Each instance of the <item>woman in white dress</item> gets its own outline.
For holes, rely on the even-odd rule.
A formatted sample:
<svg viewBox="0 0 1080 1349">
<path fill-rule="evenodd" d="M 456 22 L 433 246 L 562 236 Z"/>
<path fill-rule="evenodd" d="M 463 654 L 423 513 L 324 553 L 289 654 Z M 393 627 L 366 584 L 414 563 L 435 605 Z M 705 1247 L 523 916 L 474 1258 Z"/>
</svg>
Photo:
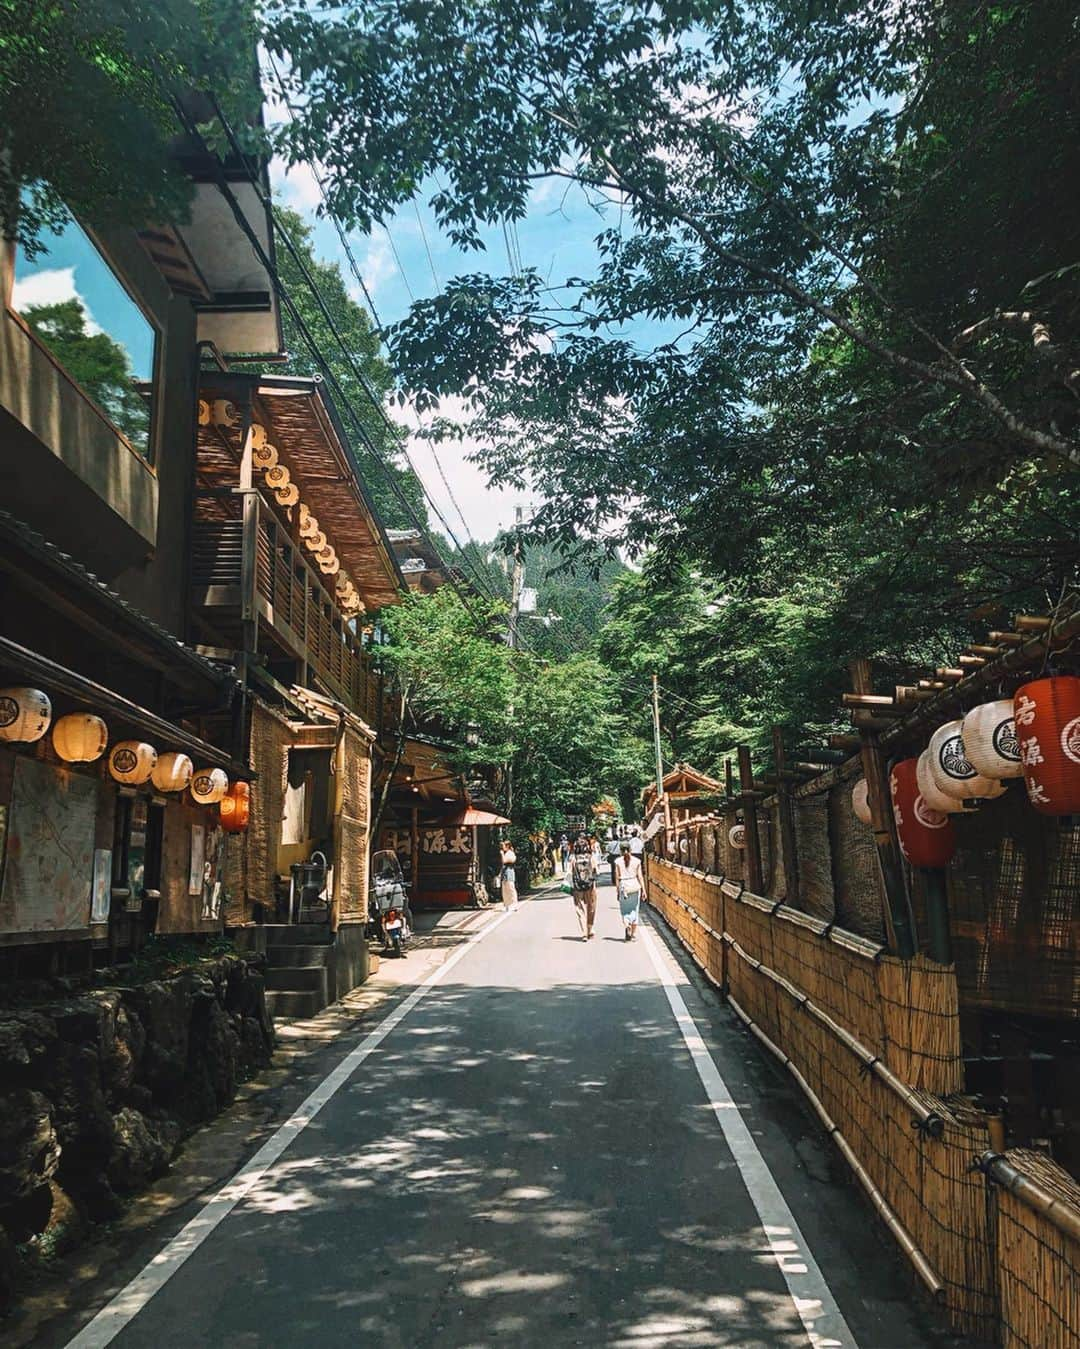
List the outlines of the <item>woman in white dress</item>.
<svg viewBox="0 0 1080 1349">
<path fill-rule="evenodd" d="M 616 881 L 620 911 L 624 922 L 625 940 L 630 941 L 635 939 L 639 920 L 640 902 L 644 895 L 644 883 L 641 859 L 631 853 L 629 842 L 624 840 L 620 857 L 615 864 Z"/>
</svg>

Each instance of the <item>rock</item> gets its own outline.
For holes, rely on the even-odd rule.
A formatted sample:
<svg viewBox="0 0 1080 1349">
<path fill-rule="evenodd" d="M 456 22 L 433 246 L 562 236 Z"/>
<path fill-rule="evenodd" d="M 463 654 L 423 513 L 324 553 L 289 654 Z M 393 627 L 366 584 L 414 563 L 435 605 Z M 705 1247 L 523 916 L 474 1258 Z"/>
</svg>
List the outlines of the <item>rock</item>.
<svg viewBox="0 0 1080 1349">
<path fill-rule="evenodd" d="M 167 981 L 156 981 L 132 988 L 125 995 L 125 1000 L 133 1010 L 145 1033 L 145 1043 L 139 1067 L 139 1077 L 151 1090 L 156 1098 L 166 1101 L 176 1100 L 183 1095 L 188 1062 L 189 1038 L 193 996 L 193 978 L 187 974 Z"/>
<path fill-rule="evenodd" d="M 76 1246 L 85 1234 L 86 1223 L 82 1213 L 73 1201 L 54 1180 L 49 1186 L 49 1211 L 47 1219 L 40 1233 L 37 1244 L 42 1253 L 49 1256 L 61 1255 Z"/>
<path fill-rule="evenodd" d="M 115 1193 L 104 1174 L 97 1173 L 86 1177 L 79 1191 L 79 1203 L 90 1220 L 97 1223 L 109 1222 L 119 1217 L 124 1211 L 124 1203 Z"/>
<path fill-rule="evenodd" d="M 3 1070 L 5 1080 L 16 1081 L 22 1069 L 32 1069 L 34 1063 L 47 1053 L 50 1045 L 57 1037 L 54 1023 L 47 1016 L 34 1012 L 19 1012 L 0 1020 L 0 1066 Z"/>
<path fill-rule="evenodd" d="M 199 998 L 194 1006 L 190 1043 L 187 1089 L 183 1105 L 184 1117 L 193 1120 L 209 1118 L 235 1097 L 237 1082 L 237 1063 L 240 1040 L 230 1018 L 220 1003 L 214 998 Z"/>
<path fill-rule="evenodd" d="M 147 1036 L 142 1024 L 132 1008 L 120 1004 L 116 1009 L 110 1046 L 102 1059 L 102 1070 L 104 1083 L 107 1093 L 114 1098 L 130 1096 L 145 1048 Z M 128 1104 L 137 1105 L 136 1100 L 127 1100 Z"/>
<path fill-rule="evenodd" d="M 39 1083 L 53 1101 L 53 1118 L 63 1151 L 59 1178 L 66 1189 L 79 1195 L 90 1174 L 102 1171 L 109 1153 L 113 1132 L 112 1119 L 105 1097 L 98 1049 L 93 1045 L 76 1045 L 60 1041 L 48 1062 L 48 1076 Z"/>
<path fill-rule="evenodd" d="M 6 1313 L 14 1304 L 20 1280 L 21 1264 L 14 1243 L 2 1227 L 0 1227 L 0 1315 Z"/>
<path fill-rule="evenodd" d="M 124 1107 L 113 1117 L 114 1135 L 106 1173 L 110 1185 L 122 1192 L 133 1192 L 166 1170 L 172 1154 L 172 1148 L 163 1141 L 160 1135 L 140 1112 L 130 1107 Z"/>
<path fill-rule="evenodd" d="M 25 1088 L 19 1088 L 0 1095 L 0 1215 L 12 1206 L 30 1199 L 56 1172 L 60 1158 L 60 1147 L 54 1127 L 50 1102 L 41 1093 Z"/>
</svg>

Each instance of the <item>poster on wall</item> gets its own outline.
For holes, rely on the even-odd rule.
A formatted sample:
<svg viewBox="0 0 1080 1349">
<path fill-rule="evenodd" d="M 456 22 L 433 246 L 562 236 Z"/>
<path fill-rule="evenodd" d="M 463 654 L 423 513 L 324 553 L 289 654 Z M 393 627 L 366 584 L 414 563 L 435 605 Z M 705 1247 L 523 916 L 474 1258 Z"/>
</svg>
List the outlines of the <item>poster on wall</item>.
<svg viewBox="0 0 1080 1349">
<path fill-rule="evenodd" d="M 94 853 L 94 863 L 90 920 L 91 924 L 104 924 L 108 922 L 111 898 L 112 849 L 96 849 Z"/>
<path fill-rule="evenodd" d="M 203 893 L 205 857 L 205 827 L 200 824 L 191 824 L 191 837 L 188 889 L 189 896 L 199 896 Z"/>
<path fill-rule="evenodd" d="M 0 932 L 56 932 L 86 930 L 90 917 L 98 791 L 98 781 L 52 764 L 19 756 L 15 762 L 2 893 L 0 897 Z"/>
</svg>

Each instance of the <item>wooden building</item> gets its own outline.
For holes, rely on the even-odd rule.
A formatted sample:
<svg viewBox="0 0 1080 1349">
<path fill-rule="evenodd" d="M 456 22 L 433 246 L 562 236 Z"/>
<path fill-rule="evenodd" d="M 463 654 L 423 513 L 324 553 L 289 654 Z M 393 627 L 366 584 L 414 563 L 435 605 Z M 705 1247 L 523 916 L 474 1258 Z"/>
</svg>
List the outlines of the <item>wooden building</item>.
<svg viewBox="0 0 1080 1349">
<path fill-rule="evenodd" d="M 6 243 L 0 251 L 0 604 L 0 965 L 19 974 L 82 967 L 138 946 L 149 932 L 221 931 L 224 909 L 223 850 L 218 805 L 187 790 L 184 767 L 223 772 L 232 784 L 251 775 L 234 753 L 240 686 L 235 671 L 196 652 L 190 642 L 186 597 L 199 366 L 213 343 L 220 359 L 239 351 L 274 360 L 282 348 L 275 294 L 236 221 L 216 208 L 208 164 L 189 153 L 184 161 L 196 187 L 191 223 L 177 229 L 93 232 L 72 221 L 37 260 Z M 92 363 L 79 359 L 89 341 L 113 363 L 112 381 L 93 377 Z M 270 225 L 253 189 L 244 200 L 249 224 L 267 238 Z M 24 719 L 24 701 L 37 693 L 42 715 L 33 726 Z M 155 751 L 159 757 L 154 777 L 142 777 Z"/>
<path fill-rule="evenodd" d="M 284 949 L 271 972 L 272 1000 L 286 1010 L 312 1010 L 366 976 L 367 953 L 364 939 L 374 747 L 382 720 L 382 692 L 366 644 L 366 616 L 398 601 L 405 586 L 391 546 L 360 481 L 343 428 L 321 380 L 211 371 L 202 379 L 192 527 L 190 618 L 204 654 L 233 665 L 241 678 L 245 711 L 237 753 L 258 777 L 248 834 L 231 845 L 229 923 L 272 944 L 293 945 L 277 927 L 304 919 L 310 946 L 323 946 L 327 978 L 311 989 L 310 968 L 288 966 Z M 296 867 L 325 860 L 325 873 L 315 888 L 321 900 L 301 913 Z"/>
</svg>

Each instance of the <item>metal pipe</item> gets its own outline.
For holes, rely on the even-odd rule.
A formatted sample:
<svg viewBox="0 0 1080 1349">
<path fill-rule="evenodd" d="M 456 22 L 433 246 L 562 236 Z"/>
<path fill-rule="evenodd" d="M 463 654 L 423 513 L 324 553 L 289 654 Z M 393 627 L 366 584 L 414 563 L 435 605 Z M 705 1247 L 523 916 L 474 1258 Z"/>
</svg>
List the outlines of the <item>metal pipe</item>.
<svg viewBox="0 0 1080 1349">
<path fill-rule="evenodd" d="M 746 1027 L 764 1047 L 785 1066 L 795 1079 L 826 1131 L 833 1139 L 876 1210 L 923 1282 L 934 1297 L 940 1299 L 944 1294 L 944 1284 L 928 1260 L 887 1202 L 839 1128 L 826 1111 L 824 1105 L 791 1060 L 749 1016 L 736 1000 L 729 995 L 728 1004 Z"/>
<path fill-rule="evenodd" d="M 953 956 L 945 869 L 940 868 L 920 868 L 924 882 L 929 956 L 931 960 L 944 965 L 952 964 Z"/>
</svg>

